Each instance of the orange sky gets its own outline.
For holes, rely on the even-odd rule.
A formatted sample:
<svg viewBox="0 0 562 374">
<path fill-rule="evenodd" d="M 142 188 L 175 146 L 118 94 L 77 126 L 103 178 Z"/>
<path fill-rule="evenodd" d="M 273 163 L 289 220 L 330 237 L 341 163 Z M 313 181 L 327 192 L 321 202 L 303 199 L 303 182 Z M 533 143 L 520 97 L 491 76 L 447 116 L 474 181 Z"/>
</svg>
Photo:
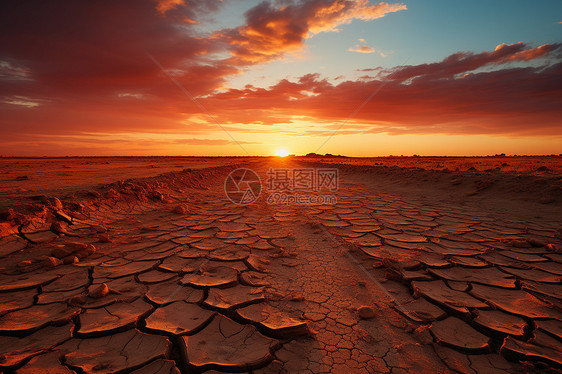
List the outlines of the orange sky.
<svg viewBox="0 0 562 374">
<path fill-rule="evenodd" d="M 411 54 L 416 42 L 411 32 L 403 35 L 404 44 L 382 49 L 369 41 L 375 39 L 383 46 L 386 34 L 377 32 L 380 23 L 389 29 L 408 16 L 411 23 L 425 9 L 403 3 L 376 3 L 365 0 L 294 0 L 283 6 L 273 2 L 149 0 L 145 1 L 58 2 L 56 6 L 39 1 L 1 3 L 0 62 L 0 156 L 131 155 L 270 155 L 282 148 L 299 155 L 311 152 L 342 154 L 353 156 L 418 155 L 562 154 L 562 45 L 546 37 L 556 22 L 544 20 L 549 29 L 522 42 L 491 34 L 494 45 L 476 40 L 489 48 L 472 51 L 445 39 L 424 53 Z"/>
</svg>

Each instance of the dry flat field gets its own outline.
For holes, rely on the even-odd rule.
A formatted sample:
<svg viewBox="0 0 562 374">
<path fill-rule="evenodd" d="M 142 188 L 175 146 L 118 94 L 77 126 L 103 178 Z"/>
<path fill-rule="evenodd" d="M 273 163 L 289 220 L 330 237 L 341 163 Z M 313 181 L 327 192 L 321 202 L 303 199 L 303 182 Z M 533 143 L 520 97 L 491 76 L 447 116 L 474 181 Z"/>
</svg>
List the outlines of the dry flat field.
<svg viewBox="0 0 562 374">
<path fill-rule="evenodd" d="M 197 169 L 223 165 L 244 161 L 244 158 L 229 158 L 171 157 L 70 157 L 66 158 L 0 158 L 0 208 L 8 208 L 20 202 L 28 202 L 27 197 L 46 194 L 59 196 L 71 192 L 78 192 L 90 189 L 92 187 L 127 179 L 153 177 L 167 172 L 178 171 L 188 168 Z"/>
<path fill-rule="evenodd" d="M 0 369 L 10 373 L 153 373 L 240 372 L 263 373 L 497 373 L 558 372 L 562 367 L 562 157 L 408 158 L 274 158 L 112 158 L 0 159 Z M 336 183 L 319 188 L 320 170 L 336 171 Z M 315 184 L 307 185 L 305 175 L 314 175 Z M 278 189 L 284 183 L 292 183 L 293 190 Z M 317 197 L 336 197 L 322 205 Z"/>
</svg>

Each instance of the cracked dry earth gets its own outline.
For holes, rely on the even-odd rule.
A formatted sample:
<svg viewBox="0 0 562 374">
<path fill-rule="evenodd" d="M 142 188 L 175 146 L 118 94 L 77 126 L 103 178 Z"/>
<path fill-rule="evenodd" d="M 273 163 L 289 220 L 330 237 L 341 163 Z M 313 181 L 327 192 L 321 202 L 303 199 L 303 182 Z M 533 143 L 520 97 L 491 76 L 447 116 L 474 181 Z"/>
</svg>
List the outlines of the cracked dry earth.
<svg viewBox="0 0 562 374">
<path fill-rule="evenodd" d="M 210 181 L 209 189 L 174 190 L 174 200 L 187 202 L 188 212 L 160 202 L 128 203 L 102 199 L 86 219 L 73 219 L 63 233 L 56 234 L 47 227 L 20 227 L 20 233 L 0 239 L 0 369 L 8 373 L 174 373 L 209 372 L 294 373 L 491 373 L 556 372 L 562 367 L 561 257 L 557 222 L 536 223 L 507 218 L 477 208 L 389 194 L 350 180 L 341 174 L 337 205 L 268 205 L 264 198 L 242 208 L 225 199 L 222 177 Z M 264 177 L 268 165 L 258 162 L 252 166 Z"/>
</svg>

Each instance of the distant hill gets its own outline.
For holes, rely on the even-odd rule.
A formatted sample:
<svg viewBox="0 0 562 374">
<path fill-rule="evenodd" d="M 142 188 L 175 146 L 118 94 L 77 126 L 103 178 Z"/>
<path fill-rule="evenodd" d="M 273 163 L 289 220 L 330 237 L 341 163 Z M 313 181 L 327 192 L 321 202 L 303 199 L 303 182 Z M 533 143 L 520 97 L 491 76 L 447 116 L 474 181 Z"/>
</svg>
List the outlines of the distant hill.
<svg viewBox="0 0 562 374">
<path fill-rule="evenodd" d="M 339 155 L 335 155 L 331 154 L 328 153 L 324 155 L 315 153 L 309 153 L 302 157 L 313 158 L 348 158 L 348 156 Z"/>
</svg>

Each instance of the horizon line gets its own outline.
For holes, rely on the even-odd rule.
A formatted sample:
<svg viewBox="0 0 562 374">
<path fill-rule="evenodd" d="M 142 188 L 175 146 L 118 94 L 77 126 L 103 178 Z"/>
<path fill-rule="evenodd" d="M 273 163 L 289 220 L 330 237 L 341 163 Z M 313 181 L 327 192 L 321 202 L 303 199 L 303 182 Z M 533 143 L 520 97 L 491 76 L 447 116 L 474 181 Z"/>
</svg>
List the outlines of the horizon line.
<svg viewBox="0 0 562 374">
<path fill-rule="evenodd" d="M 364 159 L 373 158 L 456 158 L 501 157 L 562 157 L 562 153 L 558 154 L 504 154 L 482 155 L 419 155 L 415 154 L 409 155 L 396 155 L 372 156 L 353 156 L 330 154 L 314 154 L 314 156 L 291 154 L 285 157 L 274 155 L 209 155 L 205 156 L 191 155 L 91 155 L 87 155 L 41 156 L 6 156 L 0 155 L 0 159 L 46 159 L 85 158 L 269 158 L 273 157 L 282 158 L 295 158 L 293 157 L 304 158 L 306 157 L 311 158 L 360 158 Z"/>
</svg>

